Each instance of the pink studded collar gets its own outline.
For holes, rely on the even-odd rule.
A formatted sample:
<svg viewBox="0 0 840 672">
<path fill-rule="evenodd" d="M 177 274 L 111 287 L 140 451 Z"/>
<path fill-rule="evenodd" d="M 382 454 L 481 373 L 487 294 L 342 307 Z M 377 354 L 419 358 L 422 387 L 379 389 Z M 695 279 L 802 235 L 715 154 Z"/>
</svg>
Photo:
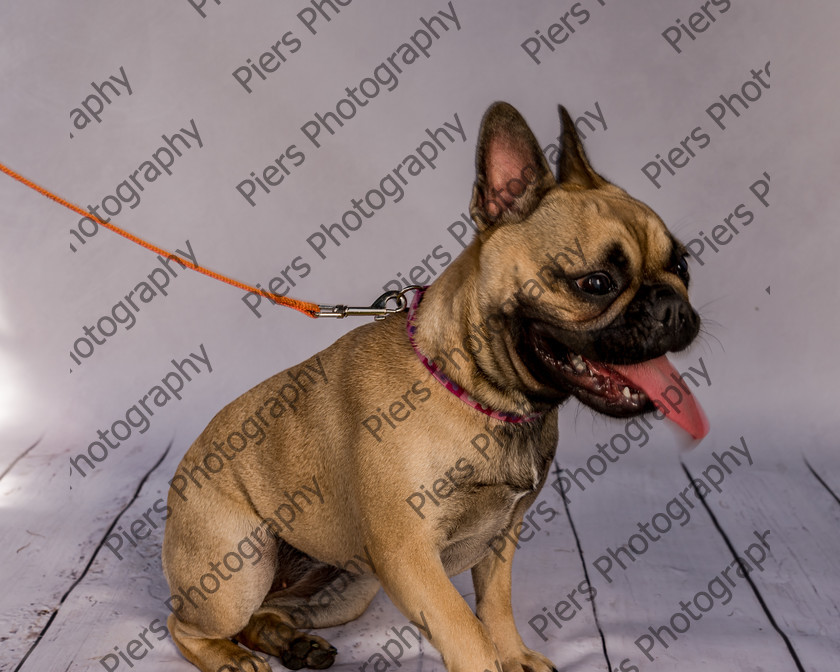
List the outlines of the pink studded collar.
<svg viewBox="0 0 840 672">
<path fill-rule="evenodd" d="M 407 319 L 407 332 L 409 340 L 415 352 L 428 371 L 449 391 L 465 403 L 484 414 L 497 420 L 512 423 L 520 423 L 533 421 L 541 417 L 543 413 L 536 413 L 528 415 L 521 415 L 492 409 L 485 406 L 471 396 L 468 392 L 446 376 L 437 364 L 427 358 L 421 351 L 414 340 L 417 327 L 414 321 L 416 313 L 424 294 L 426 287 L 416 291 L 412 304 L 409 309 Z"/>
</svg>

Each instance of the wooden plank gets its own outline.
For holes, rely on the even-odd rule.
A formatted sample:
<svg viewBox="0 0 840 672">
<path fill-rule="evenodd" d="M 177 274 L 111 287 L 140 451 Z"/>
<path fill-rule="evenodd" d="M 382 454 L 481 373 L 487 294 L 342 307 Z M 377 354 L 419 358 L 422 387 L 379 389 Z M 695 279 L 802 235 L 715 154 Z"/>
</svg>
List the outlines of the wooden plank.
<svg viewBox="0 0 840 672">
<path fill-rule="evenodd" d="M 840 504 L 840 451 L 836 454 L 830 456 L 824 452 L 816 454 L 812 451 L 806 451 L 803 460 L 805 466 L 824 490 L 836 501 Z"/>
<path fill-rule="evenodd" d="M 682 668 L 735 662 L 748 666 L 760 661 L 766 670 L 791 669 L 791 659 L 769 627 L 748 588 L 739 581 L 731 602 L 714 608 L 650 664 L 633 643 L 650 624 L 663 625 L 679 608 L 678 599 L 690 599 L 732 560 L 704 513 L 694 508 L 691 522 L 683 528 L 676 526 L 608 584 L 593 563 L 606 549 L 624 543 L 648 510 L 651 516 L 664 510 L 662 505 L 687 487 L 673 451 L 663 452 L 652 460 L 650 455 L 628 453 L 583 492 L 569 492 L 571 513 L 577 524 L 589 573 L 597 593 L 595 600 L 613 668 L 627 658 L 643 669 L 663 669 L 678 661 Z M 63 605 L 51 629 L 22 669 L 87 669 L 99 657 L 133 639 L 156 618 L 166 616 L 160 603 L 167 591 L 159 567 L 160 531 L 154 533 L 121 562 L 108 551 L 99 556 L 85 579 Z M 604 666 L 599 634 L 590 610 L 581 610 L 559 628 L 552 622 L 543 629 L 547 643 L 527 624 L 545 608 L 551 609 L 583 580 L 571 530 L 564 515 L 551 521 L 532 540 L 523 543 L 516 559 L 514 603 L 519 626 L 527 644 L 547 654 L 563 669 L 587 669 Z M 405 622 L 382 593 L 359 621 L 325 633 L 348 656 L 337 669 L 355 669 L 388 641 L 389 628 Z M 139 517 L 165 492 L 166 476 L 174 465 L 166 464 L 118 523 L 124 526 Z M 164 663 L 169 670 L 190 670 L 168 639 L 157 644 L 141 664 Z M 726 512 L 743 477 L 757 473 L 742 467 L 743 473 L 734 468 L 709 501 Z M 400 661 L 408 669 L 437 669 L 439 657 L 425 642 Z M 742 524 L 754 528 L 763 521 L 753 504 L 740 507 Z M 557 491 L 548 486 L 539 498 L 558 511 L 563 505 Z M 709 450 L 692 457 L 695 476 L 713 462 Z M 815 522 L 833 530 L 837 521 L 817 510 Z M 456 584 L 468 598 L 472 590 L 468 574 L 456 578 Z M 570 464 L 581 465 L 591 454 L 583 450 L 568 456 Z M 780 476 L 762 472 L 754 487 Z M 749 546 L 752 529 L 734 543 Z M 779 597 L 784 608 L 797 594 Z M 561 606 L 561 615 L 569 618 L 573 607 Z M 820 613 L 814 622 L 833 622 Z M 808 609 L 809 598 L 800 598 L 802 609 Z"/>
<path fill-rule="evenodd" d="M 559 669 L 572 671 L 581 670 L 607 669 L 600 636 L 591 603 L 578 597 L 580 608 L 569 612 L 569 620 L 561 622 L 561 628 L 547 618 L 543 609 L 550 610 L 558 601 L 585 584 L 586 579 L 577 546 L 577 542 L 562 499 L 557 491 L 546 486 L 538 497 L 532 511 L 531 520 L 542 528 L 525 530 L 514 560 L 513 597 L 514 612 L 518 628 L 526 645 L 548 656 Z M 540 511 L 555 511 L 558 515 L 539 515 Z"/>
<path fill-rule="evenodd" d="M 608 547 L 625 542 L 644 512 L 659 513 L 667 497 L 685 488 L 686 478 L 680 477 L 676 454 L 670 448 L 651 454 L 631 451 L 583 492 L 570 492 L 570 509 L 582 541 L 613 668 L 627 658 L 646 669 L 678 660 L 682 668 L 700 660 L 712 665 L 735 661 L 746 666 L 764 658 L 764 669 L 793 669 L 790 657 L 774 636 L 746 587 L 739 582 L 731 603 L 714 609 L 650 665 L 632 643 L 650 624 L 663 624 L 679 607 L 670 596 L 685 598 L 698 593 L 731 558 L 698 510 L 687 527 L 673 529 L 609 585 L 591 564 Z M 15 589 L 3 594 L 5 627 L 20 622 L 14 610 L 27 619 L 22 587 L 38 589 L 56 604 L 65 588 L 73 581 L 111 520 L 93 506 L 108 502 L 115 509 L 131 495 L 132 479 L 109 473 L 108 484 L 95 498 L 75 500 L 81 507 L 73 511 L 59 495 L 67 481 L 54 470 L 54 448 L 45 445 L 19 464 L 0 485 L 12 500 L 38 489 L 62 505 L 60 514 L 31 507 L 21 512 L 26 521 L 15 525 L 2 553 Z M 167 593 L 159 568 L 160 532 L 156 532 L 131 556 L 120 562 L 108 551 L 102 552 L 85 579 L 65 602 L 46 636 L 22 669 L 87 669 L 115 646 L 123 646 L 163 613 L 160 602 Z M 599 634 L 590 610 L 582 610 L 559 628 L 552 622 L 543 630 L 547 643 L 527 623 L 559 602 L 582 581 L 573 535 L 563 514 L 522 547 L 516 558 L 514 603 L 519 626 L 527 644 L 547 654 L 566 670 L 604 666 Z M 737 507 L 745 533 L 734 541 L 736 549 L 754 542 L 749 535 L 765 521 L 760 515 L 775 501 L 773 492 L 786 491 L 793 502 L 777 508 L 775 519 L 787 534 L 804 520 L 795 505 L 822 491 L 822 509 L 808 512 L 808 529 L 820 531 L 786 543 L 795 565 L 807 567 L 815 535 L 827 543 L 836 527 L 836 504 L 814 479 L 792 488 L 774 460 L 759 478 L 752 467 L 727 475 L 720 494 L 710 497 L 716 511 L 730 511 L 745 473 L 761 496 Z M 814 567 L 800 573 L 801 589 L 778 593 L 771 612 L 787 614 L 792 603 L 796 617 L 792 639 L 799 655 L 815 670 L 836 651 L 819 624 L 836 622 L 836 596 L 808 578 L 815 576 Z M 388 628 L 405 622 L 382 594 L 360 621 L 326 633 L 351 659 L 340 664 L 355 669 L 388 641 Z M 177 457 L 173 455 L 154 477 L 153 483 L 119 521 L 124 526 L 142 515 L 163 492 Z M 440 663 L 436 652 L 425 643 L 404 655 L 404 667 L 430 670 Z M 167 639 L 144 659 L 186 672 L 190 669 Z M 590 444 L 562 451 L 569 464 L 579 468 L 593 453 Z M 711 449 L 701 449 L 689 462 L 693 474 L 711 464 Z M 826 583 L 832 579 L 830 561 L 833 545 L 818 548 Z M 5 666 L 20 659 L 21 636 L 2 654 Z M 559 510 L 562 504 L 559 494 L 549 486 L 539 497 Z M 84 542 L 76 538 L 78 528 L 67 534 L 69 516 L 79 517 L 75 525 L 91 530 Z M 40 631 L 49 612 L 30 622 L 28 637 Z M 471 592 L 468 574 L 455 579 L 465 596 Z M 799 461 L 796 485 L 807 470 Z M 17 553 L 17 541 L 31 544 Z M 75 550 L 70 563 L 66 560 L 69 547 Z M 54 564 L 46 567 L 43 558 L 48 556 Z M 31 567 L 44 567 L 39 577 Z M 776 577 L 782 588 L 787 576 Z"/>
<path fill-rule="evenodd" d="M 32 443 L 24 450 L 12 458 L 8 464 L 0 474 L 0 481 L 10 473 L 21 459 L 25 458 L 40 442 L 42 438 L 39 438 Z"/>
<path fill-rule="evenodd" d="M 90 476 L 91 482 L 71 491 L 67 473 L 67 454 L 49 435 L 7 474 L 0 484 L 4 537 L 0 550 L 6 588 L 0 596 L 0 630 L 7 634 L 0 655 L 0 664 L 15 666 L 23 659 L 50 621 L 66 593 L 79 578 L 118 513 L 132 497 L 140 480 L 149 468 L 149 452 L 153 449 L 155 459 L 159 457 L 163 447 L 153 446 L 138 447 L 125 457 L 128 468 L 106 471 Z"/>
<path fill-rule="evenodd" d="M 167 613 L 161 601 L 169 595 L 160 566 L 161 529 L 157 529 L 136 548 L 127 548 L 122 561 L 109 551 L 100 552 L 90 571 L 62 606 L 47 635 L 23 666 L 22 671 L 90 669 L 99 658 L 114 651 L 115 646 L 124 651 L 127 644 L 157 619 L 162 622 Z M 516 620 L 526 644 L 552 658 L 560 669 L 575 671 L 606 668 L 599 634 L 589 604 L 561 632 L 553 627 L 544 629 L 545 641 L 528 622 L 584 580 L 574 538 L 562 508 L 562 501 L 553 489 L 543 491 L 541 511 L 553 508 L 558 514 L 524 543 L 515 558 L 513 600 Z M 401 628 L 408 622 L 381 591 L 363 617 L 345 626 L 317 631 L 340 650 L 335 670 L 355 670 L 385 647 L 395 654 L 404 670 L 445 671 L 439 655 L 426 640 L 400 652 L 388 641 L 395 639 L 391 627 Z M 158 641 L 157 636 L 147 635 L 154 647 L 134 666 L 188 672 L 195 669 L 181 657 L 168 637 Z M 168 472 L 162 466 L 118 522 L 123 529 L 166 494 Z M 467 571 L 454 579 L 455 585 L 472 605 L 474 597 L 470 575 Z"/>
<path fill-rule="evenodd" d="M 654 428 L 654 437 L 645 448 L 629 449 L 614 462 L 600 460 L 595 446 L 577 446 L 565 452 L 568 470 L 586 469 L 592 477 L 592 483 L 582 470 L 575 473 L 585 490 L 570 480 L 567 485 L 571 514 L 577 526 L 596 596 L 600 624 L 605 634 L 611 667 L 620 670 L 662 670 L 755 669 L 784 672 L 795 669 L 782 639 L 774 633 L 763 610 L 744 579 L 737 576 L 731 566 L 734 559 L 710 519 L 692 492 L 671 444 L 655 447 L 654 443 L 670 444 L 660 429 Z M 709 497 L 726 505 L 737 483 L 731 478 Z M 711 448 L 700 447 L 694 457 L 703 468 L 715 462 Z M 751 542 L 747 534 L 737 542 L 745 546 Z M 619 439 L 612 443 L 623 450 L 626 445 Z M 684 613 L 684 603 L 697 618 Z M 609 433 L 600 445 L 611 443 Z M 606 464 L 602 475 L 591 475 L 602 468 Z M 750 468 L 742 457 L 744 472 Z M 681 497 L 685 493 L 692 507 Z M 617 550 L 630 544 L 631 550 Z"/>
<path fill-rule="evenodd" d="M 711 497 L 709 504 L 722 530 L 736 548 L 749 544 L 754 529 L 770 530 L 768 557 L 764 571 L 753 573 L 752 577 L 770 613 L 789 640 L 804 669 L 810 672 L 835 668 L 840 656 L 840 587 L 838 583 L 840 548 L 840 505 L 832 494 L 815 477 L 796 453 L 790 453 L 784 469 L 764 469 L 759 462 L 755 471 L 733 475 L 733 486 L 724 502 Z M 757 455 L 766 449 L 781 455 L 770 446 L 755 447 Z M 837 473 L 835 468 L 825 473 Z"/>
</svg>

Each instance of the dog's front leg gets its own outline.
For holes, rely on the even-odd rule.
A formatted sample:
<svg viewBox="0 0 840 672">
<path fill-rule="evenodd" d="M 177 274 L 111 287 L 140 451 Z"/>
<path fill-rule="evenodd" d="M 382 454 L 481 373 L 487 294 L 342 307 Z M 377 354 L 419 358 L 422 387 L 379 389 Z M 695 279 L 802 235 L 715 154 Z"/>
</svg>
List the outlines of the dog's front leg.
<svg viewBox="0 0 840 672">
<path fill-rule="evenodd" d="M 394 544 L 373 555 L 377 575 L 385 591 L 394 603 L 440 652 L 449 672 L 497 672 L 501 669 L 501 660 L 486 627 L 479 620 L 452 584 L 436 551 L 425 544 L 412 545 L 403 540 L 398 544 Z"/>
<path fill-rule="evenodd" d="M 521 672 L 525 670 L 532 672 L 557 672 L 552 662 L 541 654 L 526 647 L 515 625 L 511 602 L 512 564 L 515 544 L 510 543 L 500 550 L 492 552 L 472 568 L 472 576 L 476 594 L 476 612 L 478 617 L 488 630 L 502 661 L 502 671 L 507 672 Z M 513 519 L 512 530 L 521 529 L 523 511 Z"/>
</svg>

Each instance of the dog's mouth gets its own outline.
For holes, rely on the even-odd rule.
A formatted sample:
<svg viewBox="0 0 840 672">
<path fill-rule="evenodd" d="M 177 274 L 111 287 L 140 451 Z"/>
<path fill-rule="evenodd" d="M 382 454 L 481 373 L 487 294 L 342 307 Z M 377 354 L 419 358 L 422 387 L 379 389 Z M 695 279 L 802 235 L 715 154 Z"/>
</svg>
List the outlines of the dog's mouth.
<svg viewBox="0 0 840 672">
<path fill-rule="evenodd" d="M 519 351 L 525 365 L 537 381 L 556 390 L 572 394 L 585 404 L 597 411 L 615 417 L 628 417 L 659 409 L 696 439 L 706 436 L 709 426 L 704 413 L 665 355 L 641 361 L 620 364 L 600 362 L 573 351 L 551 335 L 551 327 L 537 323 L 532 323 L 525 328 Z M 679 403 L 673 403 L 674 395 L 670 390 L 679 391 Z"/>
<path fill-rule="evenodd" d="M 561 374 L 567 383 L 572 386 L 572 393 L 585 401 L 605 405 L 604 411 L 611 415 L 626 416 L 654 409 L 651 400 L 644 392 L 615 370 L 602 363 L 591 360 L 568 350 L 562 353 L 541 340 L 536 343 L 536 353 L 545 364 Z"/>
</svg>

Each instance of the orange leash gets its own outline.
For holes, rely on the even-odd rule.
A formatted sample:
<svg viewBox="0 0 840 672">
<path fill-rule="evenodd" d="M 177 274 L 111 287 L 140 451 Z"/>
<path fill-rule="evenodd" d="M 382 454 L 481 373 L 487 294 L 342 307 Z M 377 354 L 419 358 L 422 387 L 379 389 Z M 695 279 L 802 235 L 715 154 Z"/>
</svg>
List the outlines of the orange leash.
<svg viewBox="0 0 840 672">
<path fill-rule="evenodd" d="M 257 293 L 277 303 L 294 309 L 313 318 L 318 317 L 321 310 L 318 304 L 281 296 L 246 284 L 203 267 L 144 240 L 135 235 L 99 218 L 91 213 L 51 192 L 21 175 L 0 162 L 0 170 L 11 177 L 48 198 L 112 231 L 137 244 L 158 254 L 172 259 L 200 273 L 243 290 Z"/>
</svg>

